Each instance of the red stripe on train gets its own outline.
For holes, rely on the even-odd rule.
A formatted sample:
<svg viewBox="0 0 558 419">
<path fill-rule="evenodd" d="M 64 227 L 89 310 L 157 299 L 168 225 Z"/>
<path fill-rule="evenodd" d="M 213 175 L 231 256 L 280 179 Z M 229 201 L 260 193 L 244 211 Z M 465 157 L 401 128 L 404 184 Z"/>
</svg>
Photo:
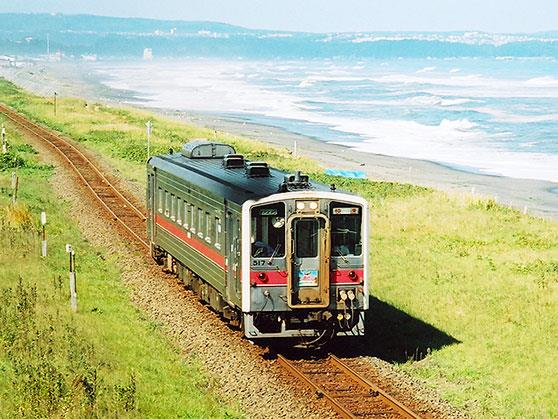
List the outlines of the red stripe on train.
<svg viewBox="0 0 558 419">
<path fill-rule="evenodd" d="M 256 286 L 286 286 L 288 274 L 284 271 L 264 271 L 266 272 L 250 271 L 250 283 Z M 360 269 L 356 269 L 352 270 L 338 270 L 330 272 L 330 283 L 334 285 L 351 285 L 358 284 L 363 278 L 364 271 Z M 351 276 L 351 271 L 355 274 Z M 263 273 L 262 277 L 259 276 Z"/>
<path fill-rule="evenodd" d="M 189 233 L 158 214 L 156 217 L 156 222 L 158 226 L 164 229 L 187 245 L 195 250 L 217 265 L 222 269 L 225 270 L 225 260 L 224 256 L 214 249 L 202 243 L 190 233 L 191 237 L 187 237 Z"/>
</svg>

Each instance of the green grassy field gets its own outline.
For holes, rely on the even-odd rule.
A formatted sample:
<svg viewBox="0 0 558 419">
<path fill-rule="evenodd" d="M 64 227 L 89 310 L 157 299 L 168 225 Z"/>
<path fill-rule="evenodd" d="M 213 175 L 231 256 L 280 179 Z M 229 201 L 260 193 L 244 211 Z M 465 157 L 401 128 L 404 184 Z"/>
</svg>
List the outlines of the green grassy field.
<svg viewBox="0 0 558 419">
<path fill-rule="evenodd" d="M 0 157 L 0 417 L 237 417 L 237 411 L 219 400 L 196 360 L 179 354 L 157 325 L 150 322 L 134 307 L 122 282 L 116 260 L 103 249 L 93 247 L 79 232 L 69 213 L 55 196 L 49 183 L 53 168 L 37 163 L 35 152 L 9 124 L 10 153 Z M 65 243 L 71 243 L 77 252 L 78 286 L 78 313 L 71 312 L 69 302 L 68 256 L 65 252 Z M 43 208 L 48 212 L 49 255 L 41 259 L 38 235 L 40 213 Z M 17 204 L 11 204 L 11 171 L 16 171 L 21 181 Z"/>
<path fill-rule="evenodd" d="M 146 149 L 144 124 L 149 119 L 154 121 L 152 152 L 167 152 L 169 148 L 179 149 L 188 138 L 205 137 L 230 143 L 250 159 L 264 160 L 277 167 L 290 171 L 301 168 L 315 179 L 354 191 L 367 198 L 371 204 L 371 294 L 375 296 L 367 345 L 369 354 L 395 361 L 398 368 L 424 380 L 454 405 L 474 417 L 558 417 L 558 364 L 554 361 L 558 338 L 558 223 L 535 218 L 501 206 L 493 201 L 456 196 L 411 185 L 335 178 L 324 175 L 317 164 L 302 158 L 293 158 L 288 152 L 224 133 L 191 127 L 137 110 L 112 107 L 76 99 L 59 99 L 58 113 L 54 117 L 52 100 L 31 95 L 4 81 L 0 81 L 0 99 L 36 120 L 69 136 L 102 155 L 127 178 L 143 186 Z"/>
</svg>

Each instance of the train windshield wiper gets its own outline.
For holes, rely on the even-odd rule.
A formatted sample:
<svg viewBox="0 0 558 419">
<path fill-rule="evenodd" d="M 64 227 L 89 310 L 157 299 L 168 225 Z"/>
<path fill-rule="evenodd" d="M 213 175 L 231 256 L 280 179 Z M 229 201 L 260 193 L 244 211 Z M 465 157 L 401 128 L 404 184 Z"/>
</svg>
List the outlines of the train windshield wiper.
<svg viewBox="0 0 558 419">
<path fill-rule="evenodd" d="M 345 263 L 349 263 L 348 259 L 343 254 L 339 248 L 336 248 L 337 253 L 339 254 Z"/>
<path fill-rule="evenodd" d="M 274 258 L 278 252 L 281 244 L 279 243 L 278 242 L 270 258 L 267 263 L 269 265 L 271 265 L 273 261 Z"/>
</svg>

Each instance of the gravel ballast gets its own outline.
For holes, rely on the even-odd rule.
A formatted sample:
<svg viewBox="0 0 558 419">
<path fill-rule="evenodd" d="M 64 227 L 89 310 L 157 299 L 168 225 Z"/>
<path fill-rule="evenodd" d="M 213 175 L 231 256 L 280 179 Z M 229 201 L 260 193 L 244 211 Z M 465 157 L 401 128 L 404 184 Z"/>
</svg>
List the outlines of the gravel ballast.
<svg viewBox="0 0 558 419">
<path fill-rule="evenodd" d="M 33 145 L 39 150 L 43 160 L 56 166 L 52 181 L 53 188 L 59 197 L 70 204 L 70 211 L 77 220 L 84 235 L 92 244 L 103 248 L 116 260 L 122 271 L 122 277 L 130 292 L 130 298 L 152 321 L 161 325 L 164 332 L 187 358 L 192 356 L 203 365 L 215 391 L 227 402 L 235 402 L 246 416 L 256 418 L 280 417 L 285 418 L 321 418 L 336 417 L 335 413 L 311 392 L 306 390 L 275 363 L 264 358 L 264 350 L 242 338 L 240 332 L 232 330 L 217 315 L 201 304 L 193 294 L 184 290 L 175 278 L 167 275 L 124 237 L 114 222 L 107 222 L 107 218 L 89 192 L 79 185 L 78 179 L 62 162 L 58 155 L 36 139 L 32 139 Z M 466 417 L 440 400 L 439 395 L 413 379 L 396 371 L 391 364 L 373 357 L 362 357 L 351 360 L 357 370 L 365 376 L 386 378 L 394 389 L 414 404 L 422 406 L 420 411 L 428 417 Z M 113 171 L 112 175 L 119 178 L 119 186 L 135 197 L 134 201 L 141 202 L 137 185 L 130 185 Z M 104 162 L 98 165 L 107 171 L 111 168 Z"/>
</svg>

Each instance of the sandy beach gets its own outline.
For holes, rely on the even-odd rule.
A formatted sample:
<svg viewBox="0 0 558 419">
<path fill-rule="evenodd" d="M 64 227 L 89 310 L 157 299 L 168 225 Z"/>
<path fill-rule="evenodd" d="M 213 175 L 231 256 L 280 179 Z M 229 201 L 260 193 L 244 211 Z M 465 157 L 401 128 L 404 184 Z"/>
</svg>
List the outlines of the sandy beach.
<svg viewBox="0 0 558 419">
<path fill-rule="evenodd" d="M 239 117 L 173 110 L 155 109 L 145 106 L 147 110 L 194 125 L 232 133 L 292 150 L 296 141 L 297 154 L 316 160 L 325 168 L 355 170 L 364 171 L 369 179 L 416 184 L 446 191 L 452 194 L 466 194 L 494 199 L 498 202 L 543 218 L 558 219 L 558 183 L 539 180 L 522 179 L 473 173 L 454 169 L 433 162 L 366 153 L 353 150 L 347 147 L 289 132 L 272 126 L 260 125 L 244 121 Z M 88 100 L 104 101 L 121 105 L 123 101 L 133 98 L 133 92 L 115 91 L 103 86 L 87 68 L 87 63 L 54 63 L 36 62 L 27 64 L 20 68 L 0 67 L 0 75 L 31 91 L 44 96 L 51 96 L 55 90 L 59 96 L 83 97 Z"/>
</svg>

